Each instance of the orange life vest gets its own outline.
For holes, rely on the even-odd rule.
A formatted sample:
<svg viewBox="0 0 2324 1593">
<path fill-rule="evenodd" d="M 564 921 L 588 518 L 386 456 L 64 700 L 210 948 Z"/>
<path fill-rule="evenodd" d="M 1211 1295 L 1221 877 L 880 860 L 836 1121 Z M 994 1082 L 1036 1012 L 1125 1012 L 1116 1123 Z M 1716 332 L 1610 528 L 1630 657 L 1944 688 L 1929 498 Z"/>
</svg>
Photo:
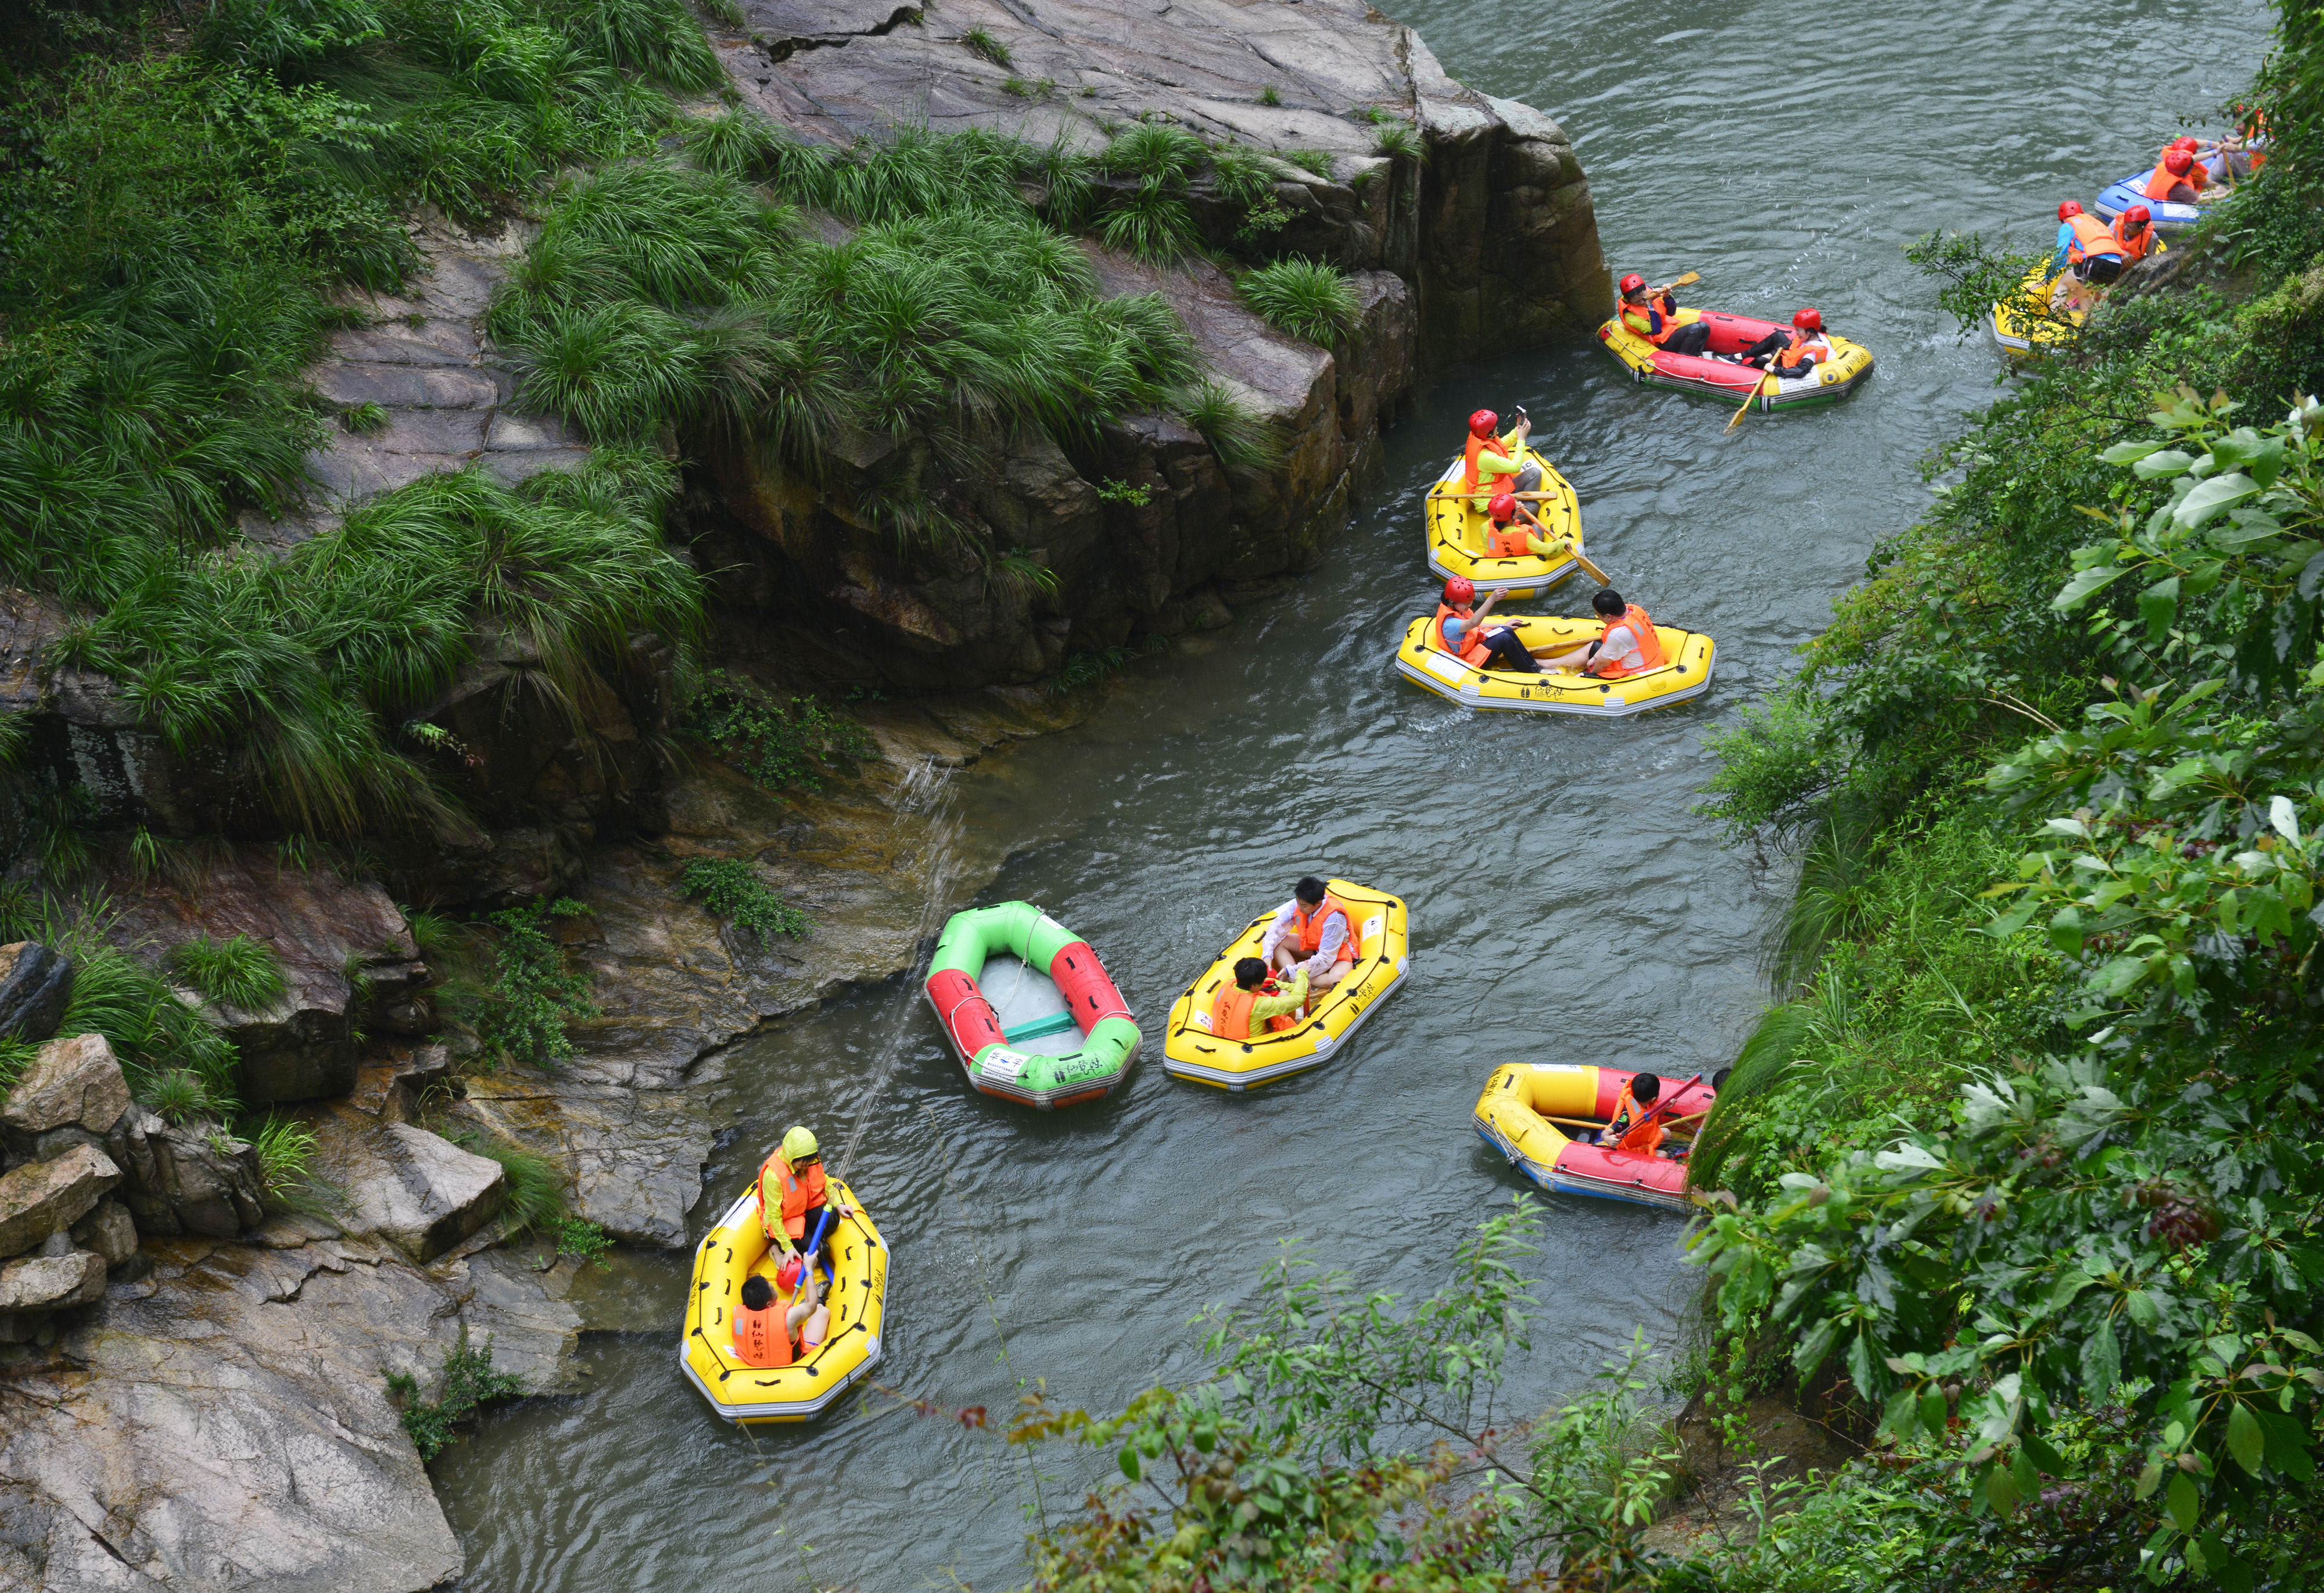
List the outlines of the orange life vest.
<svg viewBox="0 0 2324 1593">
<path fill-rule="evenodd" d="M 1472 610 L 1454 607 L 1440 602 L 1432 629 L 1432 642 L 1436 650 L 1453 654 L 1472 667 L 1481 668 L 1491 654 L 1481 640 L 1481 626 L 1472 624 L 1464 636 L 1462 647 L 1457 651 L 1448 644 L 1443 634 L 1443 622 L 1449 617 L 1472 618 Z"/>
<path fill-rule="evenodd" d="M 798 1174 L 779 1151 L 763 1163 L 759 1181 L 762 1229 L 770 1239 L 776 1232 L 769 1215 L 779 1211 L 784 1232 L 794 1241 L 806 1237 L 806 1211 L 825 1204 L 825 1179 L 821 1162 L 811 1162 L 803 1177 Z M 774 1186 L 770 1192 L 770 1174 L 774 1174 Z"/>
<path fill-rule="evenodd" d="M 1226 1040 L 1245 1041 L 1251 1037 L 1250 1014 L 1259 996 L 1280 994 L 1271 977 L 1250 991 L 1230 983 L 1215 996 L 1212 1011 L 1213 1036 Z M 1267 1020 L 1270 1032 L 1278 1032 L 1294 1026 L 1296 1019 L 1286 1013 Z"/>
<path fill-rule="evenodd" d="M 2069 246 L 2069 265 L 2075 264 L 2092 255 L 2114 255 L 2119 258 L 2125 254 L 2122 241 L 2111 227 L 2089 215 L 2078 215 L 2068 219 L 2074 239 Z"/>
<path fill-rule="evenodd" d="M 1635 668 L 1625 667 L 1618 661 L 1609 662 L 1595 671 L 1600 678 L 1620 678 L 1662 667 L 1666 662 L 1661 649 L 1658 636 L 1646 612 L 1639 605 L 1628 604 L 1619 619 L 1608 620 L 1600 639 L 1618 626 L 1627 626 L 1637 640 L 1641 663 Z"/>
<path fill-rule="evenodd" d="M 1532 551 L 1532 533 L 1528 524 L 1521 520 L 1513 519 L 1507 525 L 1489 523 L 1487 531 L 1488 554 L 1494 557 L 1528 556 Z"/>
<path fill-rule="evenodd" d="M 1471 495 L 1480 495 L 1484 489 L 1480 466 L 1480 457 L 1488 450 L 1505 460 L 1512 458 L 1505 445 L 1497 438 L 1480 438 L 1471 434 L 1467 442 L 1464 456 L 1464 472 L 1462 479 L 1462 491 Z"/>
<path fill-rule="evenodd" d="M 1775 353 L 1774 363 L 1776 368 L 1785 371 L 1798 371 L 1828 359 L 1830 352 L 1828 347 L 1815 345 L 1815 338 L 1821 334 L 1812 335 L 1793 328 L 1789 335 L 1790 342 Z"/>
<path fill-rule="evenodd" d="M 1645 1116 L 1653 1111 L 1652 1104 L 1642 1108 L 1633 1096 L 1630 1084 L 1625 1083 L 1618 1098 L 1614 1115 L 1600 1142 L 1613 1148 L 1649 1155 L 1659 1146 L 1665 1133 L 1660 1120 L 1644 1121 Z"/>
<path fill-rule="evenodd" d="M 2199 195 L 2209 181 L 2209 174 L 2200 159 L 2194 162 L 2186 174 L 2178 176 L 2171 172 L 2159 155 L 2156 164 L 2141 191 L 2143 199 L 2170 203 L 2172 191 L 2182 184 Z"/>
<path fill-rule="evenodd" d="M 1345 932 L 1341 956 L 1351 961 L 1359 953 L 1360 944 L 1355 922 L 1346 906 L 1327 893 L 1322 902 L 1311 910 L 1303 903 L 1294 900 L 1290 940 L 1304 955 L 1312 956 L 1320 950 L 1324 923 L 1335 913 L 1342 919 Z"/>
<path fill-rule="evenodd" d="M 1660 331 L 1653 330 L 1656 307 L 1652 303 L 1636 306 L 1625 300 L 1621 308 L 1621 318 L 1628 328 L 1637 335 L 1657 347 L 1663 346 L 1679 325 L 1674 312 L 1665 311 L 1661 314 L 1662 325 Z"/>
<path fill-rule="evenodd" d="M 792 1348 L 786 1322 L 787 1307 L 779 1298 L 764 1310 L 755 1311 L 738 1308 L 733 1316 L 733 1338 L 738 1357 L 750 1366 L 763 1367 L 782 1367 L 792 1364 Z"/>
<path fill-rule="evenodd" d="M 2117 250 L 2126 264 L 2145 258 L 2155 236 L 2155 230 L 2151 221 L 2134 236 L 2124 232 L 2125 218 L 2118 216 L 2108 230 Z"/>
</svg>

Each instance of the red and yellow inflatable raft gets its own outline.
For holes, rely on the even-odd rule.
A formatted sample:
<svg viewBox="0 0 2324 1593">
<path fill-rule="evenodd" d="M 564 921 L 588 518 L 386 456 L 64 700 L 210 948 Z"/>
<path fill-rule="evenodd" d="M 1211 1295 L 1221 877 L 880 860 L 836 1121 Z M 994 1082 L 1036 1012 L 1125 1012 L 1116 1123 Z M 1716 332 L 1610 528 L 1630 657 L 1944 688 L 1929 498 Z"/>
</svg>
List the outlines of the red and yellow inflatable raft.
<svg viewBox="0 0 2324 1593">
<path fill-rule="evenodd" d="M 1680 325 L 1702 321 L 1711 329 L 1705 355 L 1681 355 L 1656 347 L 1623 324 L 1618 314 L 1598 328 L 1599 339 L 1643 384 L 1716 394 L 1736 405 L 1751 394 L 1756 408 L 1769 411 L 1810 407 L 1838 401 L 1870 377 L 1874 357 L 1863 347 L 1827 331 L 1832 356 L 1799 379 L 1784 379 L 1711 355 L 1740 353 L 1772 333 L 1790 332 L 1790 326 L 1715 311 L 1681 307 L 1675 317 Z"/>
<path fill-rule="evenodd" d="M 1584 1065 L 1509 1063 L 1493 1072 L 1475 1108 L 1474 1121 L 1480 1136 L 1508 1157 L 1521 1173 L 1546 1190 L 1683 1210 L 1689 1209 L 1685 1153 L 1715 1097 L 1717 1081 L 1696 1079 L 1677 1090 L 1663 1119 L 1669 1125 L 1664 1144 L 1655 1154 L 1640 1154 L 1589 1143 L 1579 1137 L 1610 1120 L 1632 1071 Z"/>
</svg>

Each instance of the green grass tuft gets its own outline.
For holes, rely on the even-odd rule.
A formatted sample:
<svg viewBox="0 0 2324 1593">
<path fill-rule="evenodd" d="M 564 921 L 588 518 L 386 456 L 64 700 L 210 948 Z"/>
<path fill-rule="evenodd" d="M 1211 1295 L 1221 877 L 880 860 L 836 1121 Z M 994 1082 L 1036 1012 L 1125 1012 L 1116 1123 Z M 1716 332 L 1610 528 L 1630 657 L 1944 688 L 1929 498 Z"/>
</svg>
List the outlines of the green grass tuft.
<svg viewBox="0 0 2324 1593">
<path fill-rule="evenodd" d="M 1281 158 L 1300 170 L 1330 181 L 1334 175 L 1338 157 L 1333 153 L 1314 148 L 1296 148 L 1280 152 Z"/>
<path fill-rule="evenodd" d="M 188 1069 L 171 1069 L 148 1076 L 138 1094 L 143 1102 L 171 1124 L 179 1125 L 213 1113 L 217 1109 L 202 1077 Z"/>
<path fill-rule="evenodd" d="M 1216 377 L 1205 377 L 1180 399 L 1179 408 L 1188 422 L 1203 434 L 1222 463 L 1231 468 L 1263 468 L 1281 459 L 1284 443 L 1271 425 L 1261 419 L 1231 389 Z"/>
<path fill-rule="evenodd" d="M 547 1157 L 495 1135 L 471 1131 L 454 1137 L 463 1148 L 499 1163 L 504 1172 L 505 1190 L 501 1217 L 503 1233 L 511 1237 L 561 1221 L 567 1208 L 563 1181 L 556 1166 Z"/>
<path fill-rule="evenodd" d="M 962 37 L 962 43 L 973 52 L 991 63 L 1005 69 L 1013 66 L 1013 59 L 1010 49 L 987 29 L 980 25 L 970 29 Z"/>
<path fill-rule="evenodd" d="M 1373 147 L 1375 154 L 1393 159 L 1407 159 L 1416 163 L 1425 162 L 1427 157 L 1426 147 L 1415 128 L 1399 121 L 1389 120 L 1380 122 L 1375 135 Z"/>
<path fill-rule="evenodd" d="M 272 947 L 240 932 L 223 941 L 203 936 L 173 946 L 165 961 L 171 970 L 208 1001 L 254 1013 L 265 1011 L 283 996 L 288 987 L 281 959 Z"/>
<path fill-rule="evenodd" d="M 1238 281 L 1236 291 L 1247 306 L 1275 328 L 1292 337 L 1327 347 L 1355 332 L 1360 323 L 1360 307 L 1354 292 L 1341 272 L 1328 264 L 1287 258 L 1244 273 Z"/>
<path fill-rule="evenodd" d="M 1279 90 L 1274 84 L 1268 84 L 1262 88 L 1259 95 L 1259 104 L 1269 107 L 1279 107 L 1284 103 Z"/>
<path fill-rule="evenodd" d="M 255 1148 L 262 1166 L 264 1183 L 269 1192 L 292 1193 L 303 1187 L 309 1176 L 317 1143 L 315 1135 L 300 1123 L 269 1114 L 246 1138 Z"/>
</svg>

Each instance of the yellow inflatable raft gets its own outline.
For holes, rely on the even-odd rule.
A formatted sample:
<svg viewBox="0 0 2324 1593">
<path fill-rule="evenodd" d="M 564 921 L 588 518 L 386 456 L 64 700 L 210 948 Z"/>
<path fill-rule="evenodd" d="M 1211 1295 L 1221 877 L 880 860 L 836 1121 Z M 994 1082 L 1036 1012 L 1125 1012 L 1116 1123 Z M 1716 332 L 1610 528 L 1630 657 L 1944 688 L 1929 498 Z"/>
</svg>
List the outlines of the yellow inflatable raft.
<svg viewBox="0 0 2324 1593">
<path fill-rule="evenodd" d="M 1510 1063 L 1495 1070 L 1479 1099 L 1472 1118 L 1480 1137 L 1508 1156 L 1521 1173 L 1546 1190 L 1680 1210 L 1688 1209 L 1686 1153 L 1725 1076 L 1664 1080 L 1668 1115 L 1665 1142 L 1655 1153 L 1642 1153 L 1593 1144 L 1594 1133 L 1615 1113 L 1622 1089 L 1636 1077 L 1631 1071 L 1587 1065 Z"/>
<path fill-rule="evenodd" d="M 1531 597 L 1565 579 L 1579 567 L 1572 553 L 1582 548 L 1578 497 L 1571 485 L 1537 452 L 1526 448 L 1521 460 L 1540 465 L 1543 476 L 1542 492 L 1554 495 L 1525 505 L 1543 524 L 1551 543 L 1564 542 L 1547 555 L 1489 556 L 1487 531 L 1489 522 L 1483 499 L 1460 491 L 1466 455 L 1457 456 L 1427 494 L 1425 513 L 1428 567 L 1441 578 L 1466 577 L 1474 584 L 1480 596 L 1498 590 L 1508 597 Z"/>
<path fill-rule="evenodd" d="M 2062 310 L 2065 326 L 2017 313 L 2022 308 L 2006 301 L 1994 304 L 1988 320 L 1997 343 L 2014 359 L 2030 358 L 2067 340 L 2070 328 L 2080 328 L 2088 320 L 2088 309 L 2070 309 Z M 2048 299 L 2052 280 L 2046 260 L 2034 265 L 2021 281 L 2020 293 L 2038 303 Z M 2167 247 L 2158 236 L 2152 251 L 2156 255 L 2166 252 Z M 2093 302 L 2103 290 L 2093 291 Z"/>
<path fill-rule="evenodd" d="M 1239 1042 L 1216 1039 L 1211 1033 L 1211 1011 L 1217 994 L 1230 980 L 1235 961 L 1257 955 L 1273 912 L 1254 921 L 1173 1005 L 1168 1019 L 1164 1051 L 1166 1070 L 1174 1077 L 1239 1092 L 1324 1063 L 1336 1055 L 1350 1034 L 1405 977 L 1409 965 L 1406 904 L 1397 897 L 1343 880 L 1328 881 L 1329 892 L 1351 909 L 1360 940 L 1360 953 L 1348 977 L 1311 1004 L 1308 1014 L 1288 1029 Z"/>
<path fill-rule="evenodd" d="M 833 1178 L 825 1197 L 834 1213 L 845 1207 L 828 1247 L 835 1273 L 824 1297 L 832 1315 L 825 1342 L 787 1368 L 764 1368 L 745 1365 L 735 1353 L 731 1320 L 742 1283 L 754 1272 L 775 1284 L 780 1252 L 764 1236 L 756 1185 L 728 1209 L 697 1248 L 680 1350 L 683 1371 L 719 1414 L 737 1423 L 801 1422 L 819 1414 L 880 1362 L 888 1255 L 881 1236 L 850 1189 Z"/>
<path fill-rule="evenodd" d="M 1427 690 L 1472 708 L 1619 718 L 1695 698 L 1708 690 L 1713 671 L 1714 644 L 1710 636 L 1660 625 L 1655 625 L 1666 662 L 1659 668 L 1609 681 L 1548 671 L 1534 674 L 1474 668 L 1432 644 L 1433 614 L 1413 620 L 1394 659 L 1397 671 Z M 1510 615 L 1495 611 L 1489 623 L 1512 625 L 1529 651 L 1579 647 L 1602 635 L 1605 625 L 1600 619 Z"/>
</svg>

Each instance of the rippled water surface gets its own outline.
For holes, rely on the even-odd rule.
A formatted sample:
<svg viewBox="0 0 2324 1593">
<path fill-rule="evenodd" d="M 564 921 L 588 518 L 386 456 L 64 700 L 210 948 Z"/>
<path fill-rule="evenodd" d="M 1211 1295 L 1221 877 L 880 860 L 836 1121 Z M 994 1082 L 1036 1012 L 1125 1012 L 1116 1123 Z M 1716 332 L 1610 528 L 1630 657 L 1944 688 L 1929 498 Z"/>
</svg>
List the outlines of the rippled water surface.
<svg viewBox="0 0 2324 1593">
<path fill-rule="evenodd" d="M 1196 1312 L 1244 1296 L 1279 1239 L 1298 1235 L 1370 1284 L 1432 1286 L 1447 1241 L 1521 1186 L 1468 1125 L 1484 1075 L 1507 1056 L 1585 1058 L 1685 1071 L 1725 1060 L 1760 1007 L 1754 959 L 1771 885 L 1686 811 L 1708 770 L 1703 729 L 1778 679 L 1879 538 L 1911 523 L 1927 501 L 1916 462 L 1990 394 L 1997 356 L 1957 339 L 1900 246 L 1932 226 L 2046 238 L 2059 198 L 2088 199 L 2247 79 L 2265 43 L 2257 4 L 1757 4 L 1507 5 L 1406 0 L 1395 9 L 1466 83 L 1550 110 L 1576 139 L 1615 271 L 1702 271 L 1702 302 L 1781 318 L 1804 301 L 1878 355 L 1877 380 L 1836 410 L 1724 423 L 1709 402 L 1637 389 L 1590 343 L 1449 373 L 1388 439 L 1387 471 L 1328 564 L 1283 598 L 1137 669 L 1096 722 L 970 770 L 953 794 L 974 842 L 1008 854 L 987 899 L 1031 898 L 1093 940 L 1148 1026 L 1148 1049 L 1126 1092 L 1101 1107 L 1040 1116 L 970 1091 L 909 980 L 862 993 L 752 1042 L 731 1067 L 738 1132 L 720 1153 L 700 1224 L 742 1183 L 766 1140 L 799 1117 L 842 1139 L 884 1053 L 894 1057 L 853 1169 L 895 1248 L 886 1382 L 942 1405 L 1013 1408 L 1020 1377 L 1094 1408 L 1199 1369 Z M 499 1590 L 1009 1586 L 1019 1579 L 1028 1488 L 1019 1463 L 982 1436 L 882 1403 L 798 1431 L 742 1432 L 713 1420 L 675 1365 L 684 1257 L 631 1260 L 614 1283 L 641 1330 L 587 1340 L 592 1394 L 498 1413 L 438 1466 L 442 1495 L 472 1558 L 468 1588 Z M 1471 715 L 1401 684 L 1386 665 L 1396 631 L 1425 602 L 1419 502 L 1473 407 L 1523 403 L 1582 494 L 1591 551 L 1656 616 L 1717 637 L 1718 681 L 1696 705 L 1607 724 Z M 1391 888 L 1411 903 L 1414 976 L 1331 1067 L 1247 1098 L 1173 1082 L 1159 1067 L 1160 1022 L 1176 994 L 1239 926 L 1313 870 Z M 1559 1197 L 1539 1274 L 1545 1320 L 1509 1385 L 1521 1409 L 1573 1387 L 1637 1325 L 1668 1343 L 1691 1290 L 1675 1217 Z M 1048 1503 L 1077 1501 L 1087 1473 L 1048 1480 Z"/>
</svg>

